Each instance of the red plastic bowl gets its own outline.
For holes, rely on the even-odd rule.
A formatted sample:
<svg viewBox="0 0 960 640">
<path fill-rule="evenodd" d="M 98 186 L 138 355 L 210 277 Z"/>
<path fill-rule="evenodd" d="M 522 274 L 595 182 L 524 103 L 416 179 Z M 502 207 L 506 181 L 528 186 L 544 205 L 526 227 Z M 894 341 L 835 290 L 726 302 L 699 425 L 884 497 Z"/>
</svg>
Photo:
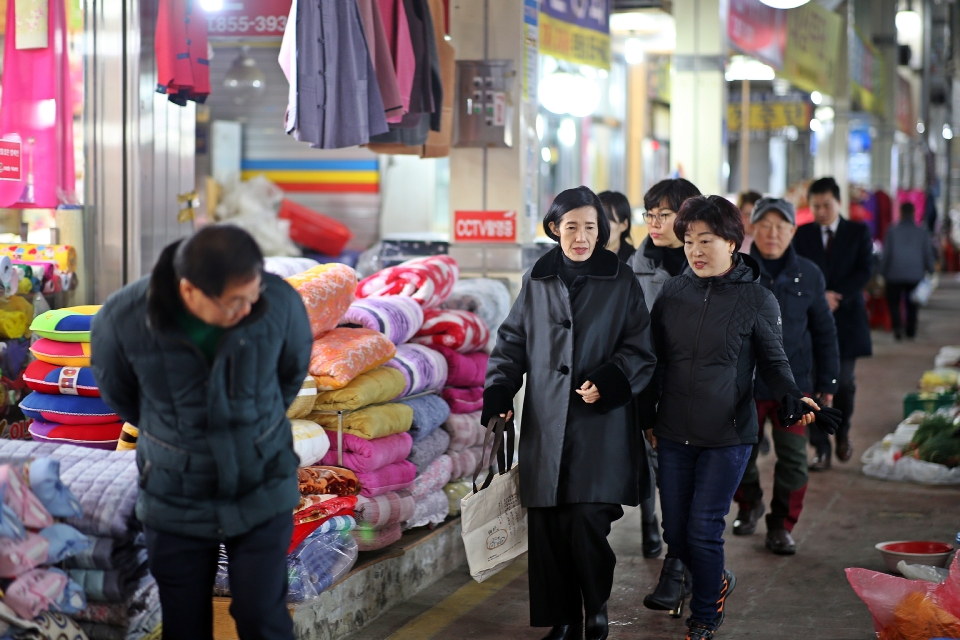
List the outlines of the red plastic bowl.
<svg viewBox="0 0 960 640">
<path fill-rule="evenodd" d="M 884 544 L 880 549 L 896 553 L 919 554 L 941 554 L 953 551 L 953 546 L 944 543 L 925 541 L 906 541 L 902 542 L 895 542 Z"/>
</svg>

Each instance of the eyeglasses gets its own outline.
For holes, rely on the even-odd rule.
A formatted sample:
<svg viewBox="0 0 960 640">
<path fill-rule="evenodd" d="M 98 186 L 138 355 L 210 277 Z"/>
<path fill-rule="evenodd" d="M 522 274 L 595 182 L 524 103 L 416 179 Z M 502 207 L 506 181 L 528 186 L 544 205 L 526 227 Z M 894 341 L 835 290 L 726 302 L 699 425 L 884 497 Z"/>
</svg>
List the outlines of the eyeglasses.
<svg viewBox="0 0 960 640">
<path fill-rule="evenodd" d="M 659 215 L 654 213 L 647 212 L 643 214 L 643 218 L 648 225 L 653 224 L 655 220 L 659 226 L 667 223 L 671 216 L 675 216 L 677 213 L 670 210 L 660 209 L 661 213 Z"/>
<path fill-rule="evenodd" d="M 217 298 L 204 294 L 205 297 L 216 305 L 219 309 L 230 317 L 234 317 L 240 314 L 248 304 L 251 308 L 257 303 L 265 291 L 267 287 L 266 283 L 261 283 L 260 287 L 257 294 L 252 300 L 244 298 L 236 300 L 228 305 L 221 302 Z"/>
</svg>

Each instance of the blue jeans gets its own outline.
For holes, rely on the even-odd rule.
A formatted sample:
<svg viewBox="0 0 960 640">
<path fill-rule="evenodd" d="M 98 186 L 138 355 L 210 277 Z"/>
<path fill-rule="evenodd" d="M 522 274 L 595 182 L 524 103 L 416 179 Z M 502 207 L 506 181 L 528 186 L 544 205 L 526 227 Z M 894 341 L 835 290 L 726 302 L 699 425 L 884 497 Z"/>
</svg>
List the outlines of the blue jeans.
<svg viewBox="0 0 960 640">
<path fill-rule="evenodd" d="M 725 527 L 725 519 L 750 457 L 753 445 L 743 445 L 715 448 L 709 448 L 680 444 L 660 438 L 658 444 L 659 466 L 659 483 L 663 521 L 664 539 L 669 546 L 672 555 L 679 557 L 691 573 L 693 590 L 690 606 L 692 620 L 713 627 L 722 585 L 724 563 L 723 534 Z"/>
</svg>

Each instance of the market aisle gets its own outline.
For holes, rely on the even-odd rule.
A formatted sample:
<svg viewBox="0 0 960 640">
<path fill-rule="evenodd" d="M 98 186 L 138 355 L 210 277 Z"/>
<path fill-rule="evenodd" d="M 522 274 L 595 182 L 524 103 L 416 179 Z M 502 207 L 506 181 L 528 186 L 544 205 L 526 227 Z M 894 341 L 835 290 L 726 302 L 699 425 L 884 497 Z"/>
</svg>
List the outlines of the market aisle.
<svg viewBox="0 0 960 640">
<path fill-rule="evenodd" d="M 889 334 L 874 333 L 875 355 L 858 366 L 859 390 L 852 438 L 857 451 L 854 460 L 825 474 L 812 475 L 803 514 L 795 532 L 800 549 L 796 557 L 779 558 L 764 550 L 764 524 L 752 538 L 734 538 L 730 532 L 733 514 L 728 518 L 727 545 L 728 566 L 738 574 L 739 586 L 729 602 L 727 620 L 718 638 L 798 638 L 822 640 L 867 640 L 875 637 L 869 613 L 846 582 L 843 569 L 854 565 L 883 571 L 883 562 L 873 547 L 879 541 L 915 538 L 951 541 L 957 533 L 960 492 L 955 488 L 934 488 L 877 481 L 860 474 L 859 454 L 895 427 L 902 415 L 902 395 L 914 389 L 923 371 L 932 367 L 933 357 L 943 344 L 960 344 L 960 281 L 945 282 L 921 315 L 918 341 L 896 344 Z M 527 577 L 520 563 L 480 586 L 470 579 L 465 567 L 377 619 L 364 630 L 352 636 L 353 640 L 452 638 L 541 638 L 545 632 L 527 627 Z M 611 638 L 680 639 L 685 631 L 682 621 L 642 608 L 642 597 L 655 586 L 661 561 L 641 558 L 639 510 L 633 509 L 615 527 L 611 538 L 619 559 L 614 592 L 610 602 Z M 766 456 L 760 462 L 765 491 L 770 494 L 774 457 Z"/>
</svg>

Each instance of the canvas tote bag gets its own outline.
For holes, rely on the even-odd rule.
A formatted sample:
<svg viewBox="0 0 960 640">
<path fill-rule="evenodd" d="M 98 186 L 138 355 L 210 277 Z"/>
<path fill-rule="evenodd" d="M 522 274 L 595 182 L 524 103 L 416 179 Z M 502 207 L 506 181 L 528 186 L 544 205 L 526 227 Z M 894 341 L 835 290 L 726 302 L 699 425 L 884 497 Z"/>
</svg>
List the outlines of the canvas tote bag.
<svg viewBox="0 0 960 640">
<path fill-rule="evenodd" d="M 461 514 L 462 536 L 464 542 L 471 575 L 478 582 L 482 582 L 500 571 L 527 551 L 528 546 L 526 509 L 522 508 L 520 502 L 518 466 L 513 464 L 515 434 L 513 422 L 507 423 L 502 417 L 496 416 L 489 421 L 484 442 L 484 452 L 490 451 L 489 458 L 488 474 L 482 486 L 478 490 L 477 481 L 484 464 L 482 456 L 473 475 L 473 492 L 461 499 Z M 494 453 L 498 462 L 499 474 L 494 467 Z"/>
</svg>

